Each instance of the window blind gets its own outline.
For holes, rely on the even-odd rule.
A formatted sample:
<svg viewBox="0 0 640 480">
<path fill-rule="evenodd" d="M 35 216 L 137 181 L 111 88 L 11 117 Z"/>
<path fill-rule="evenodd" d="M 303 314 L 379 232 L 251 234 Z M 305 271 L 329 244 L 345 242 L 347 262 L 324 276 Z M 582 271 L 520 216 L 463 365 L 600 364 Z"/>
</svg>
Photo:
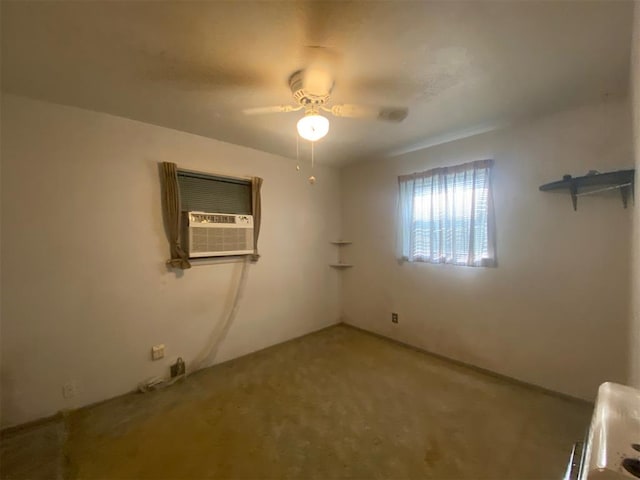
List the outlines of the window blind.
<svg viewBox="0 0 640 480">
<path fill-rule="evenodd" d="M 182 211 L 201 211 L 213 213 L 242 214 L 252 214 L 251 199 L 251 181 L 226 177 L 215 176 L 178 170 L 178 180 L 180 191 L 181 207 Z"/>
<path fill-rule="evenodd" d="M 495 223 L 491 193 L 491 171 L 493 163 L 490 159 L 457 166 L 439 168 L 415 174 L 399 177 L 400 197 L 402 258 L 413 261 L 473 266 L 495 266 L 495 237 L 493 233 Z"/>
</svg>

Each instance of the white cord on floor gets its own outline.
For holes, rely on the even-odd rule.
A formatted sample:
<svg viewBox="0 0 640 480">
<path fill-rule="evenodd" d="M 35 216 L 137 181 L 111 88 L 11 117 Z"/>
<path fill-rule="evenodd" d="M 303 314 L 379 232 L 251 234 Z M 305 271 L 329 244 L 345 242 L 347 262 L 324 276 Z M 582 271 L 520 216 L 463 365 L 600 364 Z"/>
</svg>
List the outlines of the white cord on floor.
<svg viewBox="0 0 640 480">
<path fill-rule="evenodd" d="M 219 328 L 214 328 L 209 338 L 209 342 L 201 353 L 194 361 L 189 371 L 177 376 L 173 378 L 151 377 L 138 385 L 138 391 L 142 393 L 158 390 L 169 387 L 178 381 L 185 378 L 190 374 L 205 366 L 207 362 L 215 359 L 216 354 L 220 344 L 225 337 L 237 313 L 242 296 L 245 287 L 249 262 L 249 257 L 245 255 L 240 276 L 235 292 L 233 302 L 228 314 Z"/>
<path fill-rule="evenodd" d="M 142 393 L 149 393 L 147 392 L 163 389 L 168 387 L 172 385 L 178 381 L 186 378 L 186 373 L 169 379 L 158 377 L 152 377 L 146 381 L 142 382 L 138 385 L 138 391 Z"/>
</svg>

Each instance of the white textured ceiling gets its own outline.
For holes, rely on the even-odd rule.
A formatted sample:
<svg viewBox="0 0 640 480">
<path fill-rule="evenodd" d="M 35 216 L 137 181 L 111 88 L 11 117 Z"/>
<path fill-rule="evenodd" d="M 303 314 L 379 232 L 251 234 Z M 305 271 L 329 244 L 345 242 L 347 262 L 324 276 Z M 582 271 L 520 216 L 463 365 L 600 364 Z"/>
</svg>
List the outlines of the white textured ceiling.
<svg viewBox="0 0 640 480">
<path fill-rule="evenodd" d="M 332 98 L 333 103 L 354 103 L 410 107 L 408 119 L 399 124 L 331 117 L 330 134 L 316 145 L 317 161 L 333 164 L 403 152 L 524 118 L 609 97 L 625 97 L 628 87 L 632 13 L 632 1 L 401 2 L 250 2 L 246 1 L 106 2 L 2 2 L 2 87 L 4 91 L 105 112 L 293 157 L 296 151 L 295 125 L 301 112 L 248 117 L 241 114 L 243 108 L 290 103 L 287 77 L 314 59 L 315 46 L 324 46 L 330 54 L 336 82 Z"/>
</svg>

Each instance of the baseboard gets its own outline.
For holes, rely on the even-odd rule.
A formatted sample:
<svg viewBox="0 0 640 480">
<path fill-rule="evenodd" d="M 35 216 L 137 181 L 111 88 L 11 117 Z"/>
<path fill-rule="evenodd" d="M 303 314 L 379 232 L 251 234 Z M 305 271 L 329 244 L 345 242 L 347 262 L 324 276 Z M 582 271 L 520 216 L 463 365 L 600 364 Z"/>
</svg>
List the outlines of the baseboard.
<svg viewBox="0 0 640 480">
<path fill-rule="evenodd" d="M 456 365 L 511 383 L 535 390 L 554 397 L 581 403 L 593 407 L 593 402 L 552 390 L 505 375 L 433 352 L 383 335 L 342 321 L 331 324 L 267 347 L 222 362 L 190 373 L 194 374 L 200 371 L 216 367 L 259 352 L 271 349 L 340 325 L 388 341 Z M 137 390 L 88 404 L 71 410 L 64 410 L 52 415 L 13 426 L 4 427 L 0 432 L 0 436 L 8 435 L 53 421 L 64 419 L 72 411 L 94 407 L 123 396 L 128 395 L 137 391 Z"/>
<path fill-rule="evenodd" d="M 17 433 L 23 430 L 27 430 L 36 427 L 55 421 L 58 421 L 63 419 L 65 415 L 65 411 L 60 411 L 55 414 L 40 418 L 16 425 L 4 427 L 5 428 L 0 429 L 0 437 Z"/>
<path fill-rule="evenodd" d="M 94 407 L 124 396 L 140 392 L 137 388 L 125 393 L 111 397 L 86 404 L 76 408 L 66 409 L 59 411 L 52 415 L 40 418 L 16 425 L 8 426 L 0 429 L 0 436 L 9 435 L 16 432 L 38 426 L 53 421 L 63 419 L 71 413 L 75 411 Z M 187 377 L 198 372 L 234 361 L 241 358 L 291 342 L 336 326 L 342 323 L 339 319 L 331 324 L 320 327 L 317 329 L 266 347 L 209 366 L 190 372 Z"/>
<path fill-rule="evenodd" d="M 341 325 L 357 330 L 366 334 L 392 342 L 425 354 L 477 372 L 515 384 L 535 390 L 554 397 L 581 403 L 588 406 L 593 407 L 594 402 L 553 390 L 490 370 L 440 354 L 401 341 L 348 323 L 343 321 Z"/>
</svg>

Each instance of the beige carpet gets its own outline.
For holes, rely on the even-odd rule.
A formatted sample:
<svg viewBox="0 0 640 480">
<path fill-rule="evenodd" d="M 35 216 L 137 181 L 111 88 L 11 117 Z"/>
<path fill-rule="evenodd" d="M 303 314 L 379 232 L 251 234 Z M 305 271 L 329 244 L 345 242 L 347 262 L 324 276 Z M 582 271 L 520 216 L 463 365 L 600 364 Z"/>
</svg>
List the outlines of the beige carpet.
<svg viewBox="0 0 640 480">
<path fill-rule="evenodd" d="M 74 412 L 66 421 L 65 477 L 89 479 L 187 479 L 338 478 L 561 479 L 573 442 L 582 439 L 590 417 L 590 407 L 583 403 L 564 399 L 471 370 L 346 326 L 338 326 L 199 372 L 165 391 L 123 396 L 100 405 Z M 14 473 L 3 470 L 3 478 L 19 478 L 20 471 L 14 463 Z M 5 453 L 11 438 L 3 441 Z"/>
</svg>

